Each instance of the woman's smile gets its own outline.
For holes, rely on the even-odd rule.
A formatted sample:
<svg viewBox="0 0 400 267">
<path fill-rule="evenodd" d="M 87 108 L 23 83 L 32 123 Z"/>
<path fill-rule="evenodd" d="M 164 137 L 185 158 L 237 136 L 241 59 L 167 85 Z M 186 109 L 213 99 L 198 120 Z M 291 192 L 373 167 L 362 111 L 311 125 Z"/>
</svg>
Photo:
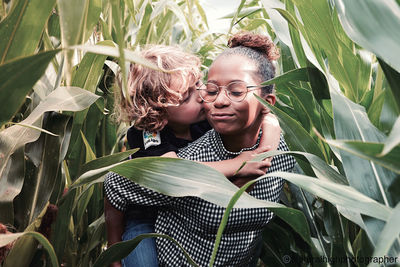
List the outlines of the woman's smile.
<svg viewBox="0 0 400 267">
<path fill-rule="evenodd" d="M 232 113 L 218 112 L 213 113 L 209 114 L 211 115 L 211 119 L 214 121 L 219 121 L 232 120 L 234 118 L 234 114 Z"/>
</svg>

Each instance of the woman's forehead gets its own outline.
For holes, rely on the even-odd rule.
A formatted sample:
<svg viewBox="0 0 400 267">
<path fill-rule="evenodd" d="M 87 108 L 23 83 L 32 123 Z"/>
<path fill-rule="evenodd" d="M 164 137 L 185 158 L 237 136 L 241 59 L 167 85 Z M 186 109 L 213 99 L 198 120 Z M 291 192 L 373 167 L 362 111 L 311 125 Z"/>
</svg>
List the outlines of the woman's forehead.
<svg viewBox="0 0 400 267">
<path fill-rule="evenodd" d="M 236 80 L 246 81 L 250 79 L 254 79 L 255 73 L 257 73 L 257 68 L 255 64 L 249 59 L 243 56 L 237 55 L 231 55 L 227 56 L 224 56 L 216 59 L 211 66 L 208 73 L 208 81 L 213 80 L 217 81 L 226 82 Z"/>
</svg>

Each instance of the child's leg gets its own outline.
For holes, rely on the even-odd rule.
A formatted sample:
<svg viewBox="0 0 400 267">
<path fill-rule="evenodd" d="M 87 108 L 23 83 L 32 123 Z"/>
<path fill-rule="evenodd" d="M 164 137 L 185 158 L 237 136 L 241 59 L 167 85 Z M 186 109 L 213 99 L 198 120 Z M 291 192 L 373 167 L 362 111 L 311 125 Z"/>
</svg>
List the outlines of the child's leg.
<svg viewBox="0 0 400 267">
<path fill-rule="evenodd" d="M 147 238 L 142 240 L 139 244 L 127 257 L 122 260 L 123 267 L 158 267 L 157 251 L 156 250 L 155 238 Z M 153 233 L 155 232 L 154 228 L 155 218 L 150 218 L 140 219 L 127 217 L 125 231 L 122 237 L 124 241 L 130 240 L 141 234 L 149 233 Z"/>
</svg>

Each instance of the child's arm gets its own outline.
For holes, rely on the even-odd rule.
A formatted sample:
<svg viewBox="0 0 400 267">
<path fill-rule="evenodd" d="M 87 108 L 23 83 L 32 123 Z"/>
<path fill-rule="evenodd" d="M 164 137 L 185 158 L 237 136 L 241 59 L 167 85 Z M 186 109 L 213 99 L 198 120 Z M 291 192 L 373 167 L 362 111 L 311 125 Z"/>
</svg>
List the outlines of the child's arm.
<svg viewBox="0 0 400 267">
<path fill-rule="evenodd" d="M 233 183 L 240 187 L 250 180 L 265 174 L 268 169 L 271 165 L 271 158 L 268 158 L 260 162 L 248 162 L 250 160 L 256 155 L 271 150 L 276 150 L 279 145 L 281 129 L 275 115 L 269 113 L 264 116 L 264 120 L 262 126 L 263 132 L 259 146 L 256 150 L 243 152 L 238 156 L 232 159 L 216 162 L 199 162 L 217 170 L 224 174 L 227 178 L 233 181 Z M 162 155 L 164 157 L 177 157 L 176 152 L 169 152 Z M 246 164 L 238 173 L 237 170 L 242 166 L 243 162 L 247 162 Z"/>
<path fill-rule="evenodd" d="M 107 242 L 108 240 L 107 246 L 109 247 L 115 243 L 122 241 L 122 235 L 124 231 L 124 213 L 121 211 L 113 207 L 105 195 L 104 200 L 104 209 L 106 226 L 107 236 Z M 121 262 L 114 262 L 109 266 L 114 267 L 122 267 Z"/>
</svg>

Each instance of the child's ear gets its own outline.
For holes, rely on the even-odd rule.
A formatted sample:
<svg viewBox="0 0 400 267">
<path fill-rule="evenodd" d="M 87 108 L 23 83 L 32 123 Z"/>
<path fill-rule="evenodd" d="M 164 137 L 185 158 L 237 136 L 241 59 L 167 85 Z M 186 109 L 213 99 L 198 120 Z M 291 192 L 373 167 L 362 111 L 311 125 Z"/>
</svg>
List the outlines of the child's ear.
<svg viewBox="0 0 400 267">
<path fill-rule="evenodd" d="M 270 105 L 275 105 L 276 99 L 275 95 L 273 94 L 268 94 L 263 97 L 265 101 L 266 100 Z"/>
</svg>

